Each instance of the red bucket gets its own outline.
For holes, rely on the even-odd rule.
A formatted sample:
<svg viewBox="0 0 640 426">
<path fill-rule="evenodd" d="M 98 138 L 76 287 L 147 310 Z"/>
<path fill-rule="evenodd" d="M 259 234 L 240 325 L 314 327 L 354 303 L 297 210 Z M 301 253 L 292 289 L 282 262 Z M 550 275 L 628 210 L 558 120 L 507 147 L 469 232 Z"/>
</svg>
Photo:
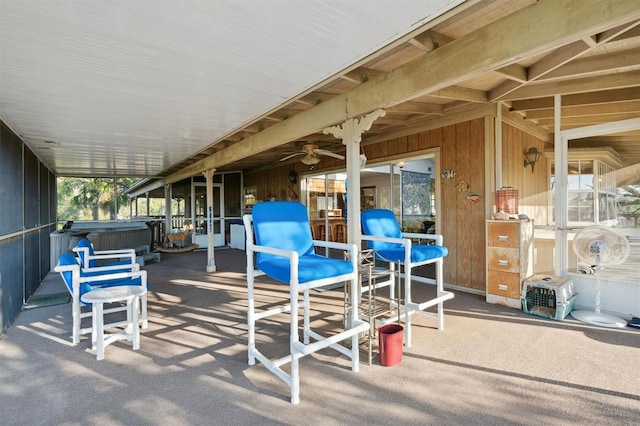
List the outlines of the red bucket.
<svg viewBox="0 0 640 426">
<path fill-rule="evenodd" d="M 392 366 L 398 363 L 402 360 L 403 334 L 403 326 L 396 324 L 389 324 L 379 328 L 379 354 L 380 364 L 384 366 Z"/>
</svg>

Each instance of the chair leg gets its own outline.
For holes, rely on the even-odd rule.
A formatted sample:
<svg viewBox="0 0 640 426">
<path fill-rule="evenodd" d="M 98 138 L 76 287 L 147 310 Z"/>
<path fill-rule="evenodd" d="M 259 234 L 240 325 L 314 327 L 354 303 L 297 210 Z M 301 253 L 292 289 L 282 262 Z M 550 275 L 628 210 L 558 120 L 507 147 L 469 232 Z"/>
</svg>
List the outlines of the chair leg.
<svg viewBox="0 0 640 426">
<path fill-rule="evenodd" d="M 359 299 L 359 275 L 357 275 L 351 281 L 350 286 L 351 300 L 353 302 L 350 314 L 351 318 L 350 323 L 350 327 L 354 327 L 359 319 L 359 311 L 357 302 Z M 359 332 L 351 336 L 351 348 L 352 371 L 357 373 L 359 370 Z M 344 285 L 347 285 L 346 281 Z"/>
<path fill-rule="evenodd" d="M 299 357 L 294 348 L 299 342 L 298 323 L 298 298 L 299 296 L 297 284 L 290 284 L 290 303 L 291 307 L 290 314 L 290 348 L 289 348 L 291 360 L 290 381 L 290 388 L 291 404 L 298 404 L 300 400 L 299 395 L 300 388 L 299 367 Z M 308 311 L 307 304 L 307 291 L 305 291 L 304 321 L 305 323 L 303 332 L 305 340 L 308 340 L 306 327 Z"/>
<path fill-rule="evenodd" d="M 73 345 L 77 345 L 79 343 L 81 331 L 81 309 L 79 300 L 74 297 L 72 303 L 72 341 Z"/>
<path fill-rule="evenodd" d="M 248 365 L 255 365 L 255 352 L 256 348 L 255 341 L 255 325 L 256 321 L 255 314 L 254 289 L 254 255 L 252 250 L 247 247 L 246 254 L 247 258 L 246 263 L 247 291 L 247 300 L 248 304 L 247 311 L 247 343 Z"/>
<path fill-rule="evenodd" d="M 146 293 L 140 297 L 140 302 L 139 300 L 140 307 L 141 317 L 139 321 L 142 325 L 142 329 L 147 329 L 148 327 L 147 306 L 147 293 Z"/>
<path fill-rule="evenodd" d="M 437 298 L 444 294 L 443 283 L 443 263 L 442 258 L 435 263 Z M 438 326 L 439 331 L 444 329 L 444 312 L 443 301 L 440 301 L 437 306 Z"/>
<path fill-rule="evenodd" d="M 303 340 L 305 345 L 310 343 L 310 296 L 308 288 L 304 290 L 303 301 Z"/>
<path fill-rule="evenodd" d="M 247 316 L 248 338 L 248 365 L 255 365 L 255 314 L 254 291 L 254 282 L 252 273 L 247 272 L 248 292 L 248 305 Z"/>
<path fill-rule="evenodd" d="M 411 332 L 411 315 L 413 314 L 411 306 L 412 306 L 411 291 L 411 267 L 404 264 L 404 292 L 405 320 L 405 347 L 411 347 L 411 341 L 412 337 Z"/>
</svg>

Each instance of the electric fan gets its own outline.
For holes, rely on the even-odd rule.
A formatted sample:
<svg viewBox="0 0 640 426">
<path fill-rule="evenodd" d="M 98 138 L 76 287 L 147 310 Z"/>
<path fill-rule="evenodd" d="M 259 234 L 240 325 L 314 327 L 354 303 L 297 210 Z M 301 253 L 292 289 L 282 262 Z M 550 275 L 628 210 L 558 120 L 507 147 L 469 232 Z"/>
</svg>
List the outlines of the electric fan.
<svg viewBox="0 0 640 426">
<path fill-rule="evenodd" d="M 576 233 L 573 240 L 573 249 L 577 257 L 590 265 L 595 265 L 595 298 L 594 303 L 595 311 L 583 310 L 575 310 L 570 313 L 575 319 L 589 324 L 614 328 L 627 326 L 626 321 L 613 315 L 600 313 L 600 272 L 603 267 L 620 264 L 625 261 L 629 253 L 629 244 L 625 236 L 611 228 L 597 225 L 584 228 Z"/>
<path fill-rule="evenodd" d="M 327 150 L 318 148 L 318 145 L 312 144 L 305 144 L 300 151 L 286 156 L 280 159 L 280 161 L 285 161 L 296 156 L 301 155 L 305 155 L 301 160 L 303 164 L 312 166 L 316 164 L 320 161 L 319 155 L 329 156 L 334 158 L 341 159 L 341 160 L 345 158 L 343 155 L 337 154 Z"/>
</svg>

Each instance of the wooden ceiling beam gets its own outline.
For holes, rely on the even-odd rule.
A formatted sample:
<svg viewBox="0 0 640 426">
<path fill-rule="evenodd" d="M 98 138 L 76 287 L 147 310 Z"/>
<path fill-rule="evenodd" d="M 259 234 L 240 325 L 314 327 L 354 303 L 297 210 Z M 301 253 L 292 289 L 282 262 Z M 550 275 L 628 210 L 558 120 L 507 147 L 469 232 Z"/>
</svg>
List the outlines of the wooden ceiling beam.
<svg viewBox="0 0 640 426">
<path fill-rule="evenodd" d="M 527 69 L 527 81 L 523 83 L 515 81 L 508 81 L 491 90 L 488 97 L 492 101 L 503 100 L 510 93 L 522 87 L 525 83 L 529 83 L 539 78 L 545 74 L 565 64 L 591 48 L 583 40 L 579 40 L 560 49 L 555 50 Z"/>
<path fill-rule="evenodd" d="M 501 68 L 494 71 L 509 79 L 515 81 L 519 83 L 526 83 L 528 79 L 527 76 L 527 69 L 524 67 L 517 64 L 512 64 Z"/>
<path fill-rule="evenodd" d="M 562 126 L 578 126 L 593 125 L 624 120 L 636 118 L 638 117 L 638 112 L 627 112 L 629 113 L 607 114 L 600 115 L 596 120 L 593 116 L 585 117 L 562 117 Z M 539 125 L 544 127 L 553 126 L 554 122 L 554 118 L 536 120 Z"/>
<path fill-rule="evenodd" d="M 386 108 L 387 112 L 394 113 L 406 113 L 410 114 L 431 115 L 440 116 L 444 115 L 443 106 L 436 104 L 431 104 L 412 102 L 405 103 L 399 104 Z"/>
<path fill-rule="evenodd" d="M 369 81 L 369 79 L 377 76 L 383 74 L 383 72 L 367 68 L 360 67 L 341 76 L 340 78 L 357 84 L 361 84 Z"/>
<path fill-rule="evenodd" d="M 441 97 L 443 98 L 479 103 L 484 103 L 488 102 L 488 94 L 484 91 L 457 86 L 451 86 L 429 93 L 429 96 Z"/>
<path fill-rule="evenodd" d="M 552 52 L 539 61 L 534 64 L 527 69 L 527 82 L 508 81 L 490 91 L 489 97 L 491 101 L 506 99 L 506 95 L 518 89 L 523 85 L 530 82 L 543 79 L 543 77 L 573 60 L 587 51 L 605 43 L 639 24 L 634 21 L 625 23 L 614 28 L 603 32 L 596 37 L 589 35 L 585 35 L 579 40 Z"/>
<path fill-rule="evenodd" d="M 561 101 L 563 106 L 591 105 L 640 100 L 640 87 L 633 87 L 631 88 L 617 89 L 606 91 L 602 91 L 563 96 Z M 511 102 L 511 111 L 527 111 L 543 109 L 553 110 L 554 106 L 553 97 L 522 100 L 516 100 Z"/>
<path fill-rule="evenodd" d="M 640 36 L 640 20 L 633 22 L 629 22 L 614 28 L 605 31 L 598 35 L 598 44 L 602 43 L 606 41 L 617 40 L 615 41 L 623 40 L 629 38 Z"/>
<path fill-rule="evenodd" d="M 640 99 L 634 101 L 592 105 L 570 106 L 563 106 L 561 109 L 561 114 L 563 119 L 570 117 L 597 116 L 601 115 L 616 114 L 627 112 L 636 112 L 640 117 Z M 533 111 L 526 111 L 526 119 L 533 120 L 546 119 L 554 117 L 554 109 L 540 109 Z"/>
<path fill-rule="evenodd" d="M 629 49 L 629 50 L 579 59 L 577 59 L 541 77 L 538 81 L 544 81 L 561 78 L 584 76 L 601 72 L 607 72 L 622 69 L 636 67 L 640 66 L 640 49 Z"/>
<path fill-rule="evenodd" d="M 204 170 L 219 167 L 276 147 L 352 117 L 357 117 L 379 108 L 383 108 L 420 97 L 516 62 L 521 58 L 546 52 L 556 45 L 573 41 L 640 18 L 640 0 L 592 0 L 587 9 L 581 0 L 568 0 L 564 1 L 544 0 L 533 4 L 436 49 L 389 72 L 369 80 L 348 92 L 339 95 L 247 138 L 230 149 L 224 150 L 197 162 L 166 178 L 169 183 L 197 174 Z"/>
<path fill-rule="evenodd" d="M 331 98 L 336 95 L 326 93 L 314 92 L 297 99 L 297 102 L 307 105 L 311 106 L 315 106 Z"/>
<path fill-rule="evenodd" d="M 511 100 L 537 98 L 552 96 L 556 94 L 562 94 L 560 95 L 582 93 L 592 91 L 597 91 L 636 87 L 640 85 L 640 71 L 630 71 L 628 72 L 609 75 L 581 78 L 570 80 L 565 80 L 524 86 L 506 96 L 505 100 Z"/>
</svg>

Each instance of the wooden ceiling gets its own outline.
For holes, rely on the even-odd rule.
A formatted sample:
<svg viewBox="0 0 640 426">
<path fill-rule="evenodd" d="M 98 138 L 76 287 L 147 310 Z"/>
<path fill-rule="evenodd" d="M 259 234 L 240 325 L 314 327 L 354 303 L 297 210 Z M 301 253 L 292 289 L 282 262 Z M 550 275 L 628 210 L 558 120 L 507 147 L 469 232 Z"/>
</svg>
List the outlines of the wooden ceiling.
<svg viewBox="0 0 640 426">
<path fill-rule="evenodd" d="M 167 2 L 150 14 L 134 14 L 135 2 L 117 6 L 96 1 L 33 8 L 22 2 L 2 2 L 0 17 L 1 90 L 0 116 L 57 175 L 157 177 L 170 184 L 212 168 L 218 171 L 267 169 L 282 164 L 279 159 L 298 151 L 307 142 L 335 152 L 345 151 L 340 141 L 321 130 L 383 107 L 386 112 L 363 137 L 363 146 L 493 113 L 500 104 L 504 120 L 527 130 L 553 145 L 554 95 L 562 95 L 562 130 L 624 120 L 640 120 L 640 0 L 464 0 L 428 2 L 433 12 L 416 3 L 400 17 L 390 16 L 384 2 L 364 12 L 347 2 L 340 7 L 320 1 L 304 2 L 305 7 L 290 7 L 284 2 L 250 11 L 240 3 L 228 3 L 222 8 L 203 3 L 184 5 Z M 612 146 L 629 166 L 640 164 L 640 131 L 633 130 L 571 141 L 574 146 Z M 308 81 L 299 77 L 332 58 L 332 49 L 358 44 L 360 50 L 339 52 L 358 59 L 328 68 Z M 357 56 L 370 47 L 361 42 L 377 35 L 376 30 L 385 34 L 373 52 Z M 269 93 L 258 105 L 249 95 L 258 92 Z M 32 98 L 39 111 L 23 103 Z M 322 50 L 317 47 L 321 40 L 331 40 Z M 283 26 L 290 18 L 300 26 Z M 278 24 L 278 30 L 266 28 L 269 22 Z M 210 96 L 214 84 L 219 91 Z"/>
<path fill-rule="evenodd" d="M 492 1 L 468 2 L 417 32 L 390 46 L 278 109 L 221 140 L 168 171 L 176 179 L 194 168 L 217 164 L 219 170 L 249 170 L 280 165 L 279 159 L 299 150 L 303 143 L 313 142 L 322 148 L 341 153 L 344 149 L 339 140 L 321 131 L 323 120 L 317 120 L 315 132 L 304 133 L 305 128 L 314 128 L 312 115 L 325 115 L 327 108 L 348 110 L 354 104 L 354 117 L 360 102 L 363 112 L 375 105 L 387 111 L 363 137 L 363 145 L 439 126 L 492 110 L 499 101 L 502 105 L 504 119 L 526 128 L 549 143 L 553 143 L 554 115 L 554 94 L 562 95 L 562 130 L 640 118 L 640 5 L 629 1 L 624 11 L 601 12 L 620 2 L 582 1 L 573 2 L 521 0 L 496 0 Z M 571 141 L 576 146 L 611 146 L 624 158 L 626 165 L 640 163 L 640 130 Z M 295 140 L 265 144 L 270 146 L 263 150 L 259 148 L 267 138 L 284 139 L 293 135 Z M 282 130 L 288 123 L 295 128 L 298 134 Z M 240 155 L 229 155 L 229 150 L 236 150 Z"/>
</svg>

